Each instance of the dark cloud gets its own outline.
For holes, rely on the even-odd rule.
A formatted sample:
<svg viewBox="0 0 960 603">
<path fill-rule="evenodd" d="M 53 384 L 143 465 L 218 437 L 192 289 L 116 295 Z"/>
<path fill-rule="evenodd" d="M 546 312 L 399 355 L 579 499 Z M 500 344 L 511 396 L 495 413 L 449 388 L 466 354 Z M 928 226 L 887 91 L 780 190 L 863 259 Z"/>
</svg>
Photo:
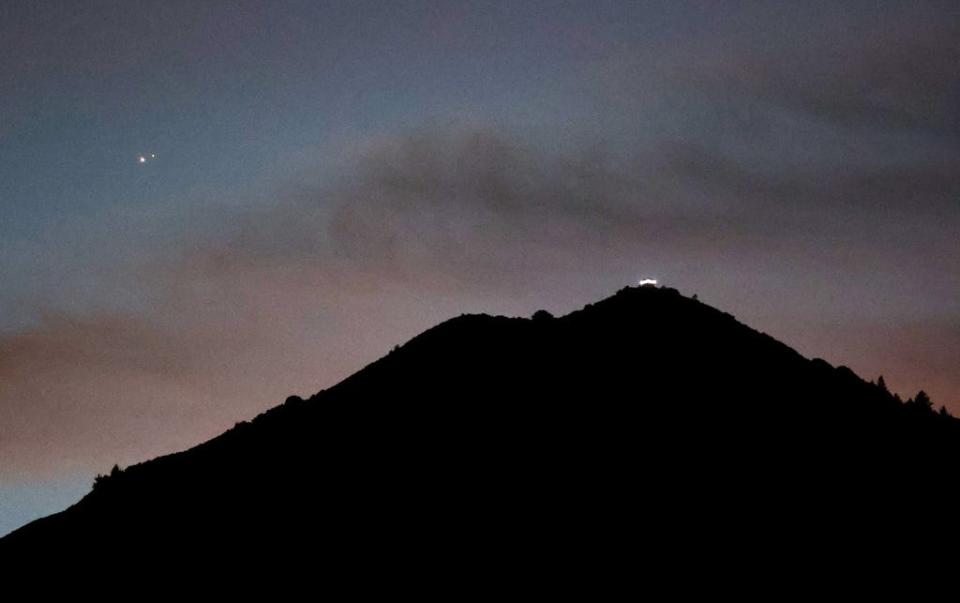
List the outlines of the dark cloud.
<svg viewBox="0 0 960 603">
<path fill-rule="evenodd" d="M 534 250 L 545 245 L 539 261 L 546 261 L 556 252 L 555 243 L 597 245 L 608 238 L 610 230 L 641 219 L 644 210 L 636 206 L 633 184 L 600 159 L 544 154 L 504 133 L 485 128 L 449 126 L 436 129 L 423 129 L 361 145 L 335 184 L 271 204 L 270 208 L 239 216 L 234 234 L 220 248 L 199 246 L 196 251 L 213 263 L 211 270 L 228 269 L 221 261 L 236 265 L 310 262 L 331 269 L 363 269 L 390 278 L 390 272 L 407 276 L 413 271 L 429 274 L 487 267 L 500 272 L 516 249 Z M 501 277 L 488 275 L 491 282 Z"/>
<path fill-rule="evenodd" d="M 960 73 L 956 67 L 960 62 L 960 16 L 954 15 L 953 19 L 919 28 L 915 24 L 883 26 L 852 34 L 851 39 L 840 38 L 832 44 L 809 45 L 792 52 L 762 56 L 743 76 L 742 80 L 750 92 L 841 125 L 858 127 L 919 128 L 956 137 L 960 132 Z"/>
<path fill-rule="evenodd" d="M 664 148 L 664 169 L 675 173 L 677 179 L 709 196 L 714 202 L 737 212 L 767 209 L 788 214 L 793 211 L 814 210 L 822 217 L 824 209 L 835 215 L 853 211 L 869 221 L 885 212 L 899 212 L 917 218 L 956 219 L 955 207 L 960 191 L 960 155 L 942 157 L 932 161 L 896 162 L 886 165 L 838 164 L 800 167 L 788 170 L 759 166 L 749 167 L 744 163 L 694 145 L 676 144 Z M 751 221 L 762 222 L 766 217 L 758 214 Z"/>
<path fill-rule="evenodd" d="M 730 113 L 738 117 L 780 106 L 837 127 L 895 129 L 917 129 L 954 138 L 960 133 L 960 74 L 956 68 L 960 57 L 960 10 L 948 4 L 928 2 L 882 2 L 874 3 L 813 3 L 818 7 L 772 2 L 761 8 L 733 10 L 701 35 L 674 49 L 666 49 L 653 64 L 655 74 L 696 87 L 713 101 L 730 100 L 736 105 Z"/>
</svg>

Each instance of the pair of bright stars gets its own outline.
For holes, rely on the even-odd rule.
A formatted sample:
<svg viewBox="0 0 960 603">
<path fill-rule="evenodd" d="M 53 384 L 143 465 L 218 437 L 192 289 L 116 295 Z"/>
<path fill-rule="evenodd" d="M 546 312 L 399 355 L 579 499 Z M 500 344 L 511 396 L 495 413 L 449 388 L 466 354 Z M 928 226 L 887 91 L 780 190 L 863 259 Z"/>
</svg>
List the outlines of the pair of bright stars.
<svg viewBox="0 0 960 603">
<path fill-rule="evenodd" d="M 143 164 L 150 160 L 156 159 L 156 154 L 152 153 L 148 154 L 138 155 L 138 163 Z"/>
</svg>

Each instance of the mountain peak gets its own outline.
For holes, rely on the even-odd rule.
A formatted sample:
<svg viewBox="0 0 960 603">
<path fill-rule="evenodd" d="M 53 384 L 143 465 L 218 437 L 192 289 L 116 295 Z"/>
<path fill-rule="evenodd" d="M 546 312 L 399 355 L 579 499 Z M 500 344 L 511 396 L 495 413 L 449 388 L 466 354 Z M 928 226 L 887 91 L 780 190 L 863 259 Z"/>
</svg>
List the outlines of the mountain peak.
<svg viewBox="0 0 960 603">
<path fill-rule="evenodd" d="M 538 551 L 547 557 L 601 545 L 583 531 L 591 517 L 607 529 L 627 529 L 634 511 L 655 492 L 664 493 L 680 508 L 735 484 L 731 496 L 740 502 L 781 487 L 842 491 L 852 466 L 860 478 L 885 483 L 917 476 L 917 461 L 948 458 L 959 450 L 957 420 L 931 412 L 926 404 L 903 404 L 885 389 L 819 360 L 808 360 L 789 347 L 736 321 L 732 316 L 666 287 L 634 286 L 560 317 L 538 312 L 531 318 L 463 314 L 428 330 L 338 384 L 307 399 L 291 396 L 282 404 L 195 448 L 120 470 L 98 481 L 92 493 L 67 511 L 29 525 L 0 540 L 0 551 L 29 557 L 47 550 L 74 550 L 83 542 L 99 542 L 110 550 L 158 556 L 187 548 L 231 556 L 238 541 L 265 552 L 303 538 L 367 560 L 366 541 L 390 548 L 407 539 L 441 548 L 396 559 L 396 563 L 445 563 L 435 552 L 449 547 L 468 558 L 479 554 L 497 537 L 511 541 L 530 528 L 544 541 Z M 548 551 L 557 521 L 576 531 L 570 543 Z M 659 511 L 669 516 L 676 511 L 668 505 Z"/>
</svg>

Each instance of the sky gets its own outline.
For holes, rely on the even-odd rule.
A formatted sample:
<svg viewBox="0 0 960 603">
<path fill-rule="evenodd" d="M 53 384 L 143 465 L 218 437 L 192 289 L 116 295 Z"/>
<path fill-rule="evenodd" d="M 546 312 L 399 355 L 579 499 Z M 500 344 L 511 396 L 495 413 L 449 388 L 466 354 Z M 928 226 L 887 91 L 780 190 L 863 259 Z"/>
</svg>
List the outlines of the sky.
<svg viewBox="0 0 960 603">
<path fill-rule="evenodd" d="M 192 2 L 63 2 L 12 0 L 0 6 L 0 534 L 71 504 L 89 490 L 94 474 L 193 446 L 295 394 L 307 396 L 329 386 L 418 333 L 461 312 L 528 315 L 540 308 L 564 314 L 649 276 L 709 303 L 806 354 L 850 367 L 869 380 L 881 375 L 906 398 L 920 389 L 960 416 L 960 6 L 955 2 L 537 2 Z"/>
</svg>

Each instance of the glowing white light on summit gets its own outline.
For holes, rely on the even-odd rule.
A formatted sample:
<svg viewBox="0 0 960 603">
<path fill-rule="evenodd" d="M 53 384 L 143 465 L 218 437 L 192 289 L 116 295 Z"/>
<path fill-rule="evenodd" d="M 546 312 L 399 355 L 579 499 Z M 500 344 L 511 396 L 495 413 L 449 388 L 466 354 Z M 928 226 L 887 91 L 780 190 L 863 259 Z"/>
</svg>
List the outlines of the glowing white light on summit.
<svg viewBox="0 0 960 603">
<path fill-rule="evenodd" d="M 639 281 L 639 286 L 648 286 L 646 285 L 656 286 L 658 282 L 657 279 L 648 278 L 644 278 Z"/>
</svg>

